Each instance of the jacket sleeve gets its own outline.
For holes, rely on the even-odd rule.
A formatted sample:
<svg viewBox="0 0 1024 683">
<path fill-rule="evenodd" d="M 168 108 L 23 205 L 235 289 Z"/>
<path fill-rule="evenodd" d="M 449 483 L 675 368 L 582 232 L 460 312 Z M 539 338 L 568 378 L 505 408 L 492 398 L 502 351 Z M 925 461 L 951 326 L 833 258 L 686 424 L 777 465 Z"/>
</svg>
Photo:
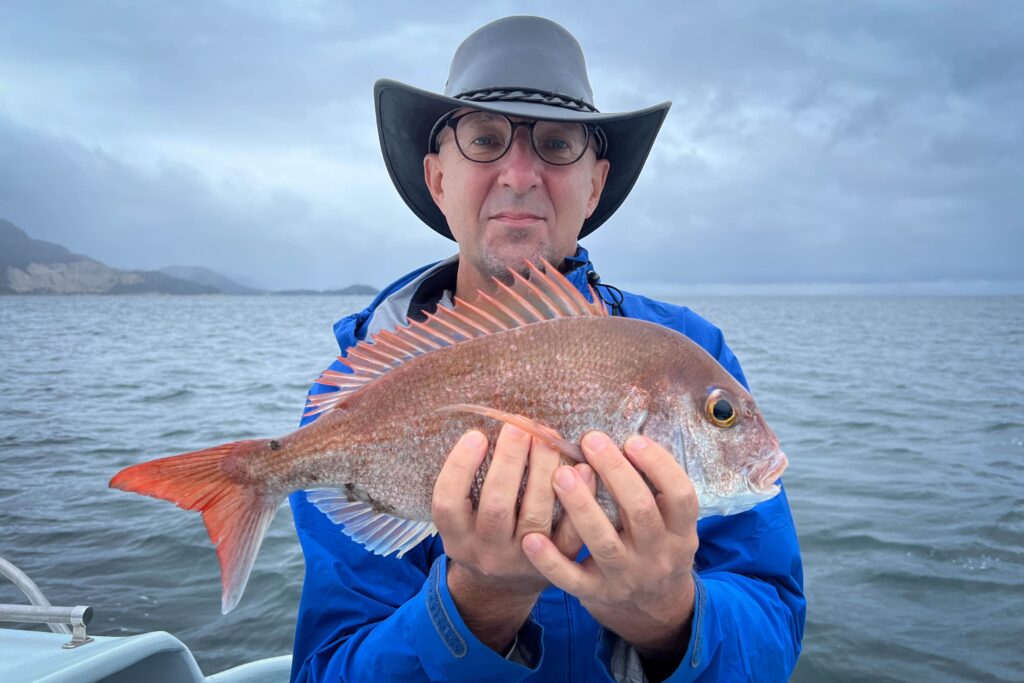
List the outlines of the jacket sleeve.
<svg viewBox="0 0 1024 683">
<path fill-rule="evenodd" d="M 535 670 L 505 659 L 475 638 L 459 616 L 447 587 L 446 558 L 439 538 L 430 538 L 400 558 L 372 555 L 349 538 L 299 491 L 290 497 L 296 530 L 305 557 L 305 579 L 297 617 L 291 680 L 296 681 L 423 681 L 434 680 L 469 681 L 518 681 Z M 531 621 L 520 633 L 534 653 L 540 652 L 541 628 Z M 311 393 L 317 393 L 324 388 L 316 384 Z M 336 363 L 331 369 L 340 370 L 342 366 Z"/>
<path fill-rule="evenodd" d="M 709 517 L 698 522 L 700 545 L 694 561 L 696 594 L 689 644 L 681 664 L 668 681 L 785 681 L 789 679 L 800 653 L 806 614 L 802 566 L 796 533 L 784 488 L 778 495 L 741 514 Z M 746 387 L 746 381 L 737 359 L 721 339 L 721 332 L 717 331 L 717 352 L 718 361 Z"/>
</svg>

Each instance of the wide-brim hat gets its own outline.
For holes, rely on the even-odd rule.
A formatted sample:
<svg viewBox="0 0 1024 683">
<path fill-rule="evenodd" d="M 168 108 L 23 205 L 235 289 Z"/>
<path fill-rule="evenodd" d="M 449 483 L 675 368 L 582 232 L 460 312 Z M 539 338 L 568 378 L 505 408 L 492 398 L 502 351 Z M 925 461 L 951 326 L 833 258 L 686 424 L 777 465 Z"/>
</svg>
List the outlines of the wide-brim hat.
<svg viewBox="0 0 1024 683">
<path fill-rule="evenodd" d="M 457 108 L 470 107 L 534 119 L 593 123 L 599 125 L 606 141 L 605 157 L 610 161 L 609 173 L 599 202 L 591 216 L 584 221 L 579 237 L 587 236 L 608 219 L 623 202 L 637 180 L 671 103 L 666 102 L 641 110 L 623 113 L 600 113 L 595 106 L 582 49 L 573 36 L 560 25 L 539 17 L 515 16 L 489 23 L 471 34 L 455 52 L 443 96 L 391 80 L 378 80 L 373 88 L 379 138 L 386 166 L 399 194 L 416 215 L 438 233 L 454 240 L 445 218 L 432 199 L 424 179 L 423 158 L 429 151 L 431 133 L 441 117 Z"/>
</svg>

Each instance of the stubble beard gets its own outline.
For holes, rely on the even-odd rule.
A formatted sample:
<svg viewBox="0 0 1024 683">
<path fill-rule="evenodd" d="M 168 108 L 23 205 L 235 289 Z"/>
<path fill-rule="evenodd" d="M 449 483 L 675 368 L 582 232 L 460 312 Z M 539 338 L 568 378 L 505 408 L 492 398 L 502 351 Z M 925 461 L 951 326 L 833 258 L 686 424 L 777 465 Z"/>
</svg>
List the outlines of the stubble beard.
<svg viewBox="0 0 1024 683">
<path fill-rule="evenodd" d="M 545 239 L 537 248 L 521 254 L 511 263 L 509 257 L 502 257 L 495 249 L 486 247 L 481 250 L 480 257 L 480 267 L 484 274 L 497 279 L 506 284 L 511 284 L 513 280 L 512 271 L 516 272 L 525 277 L 529 277 L 530 270 L 526 261 L 537 263 L 542 259 L 558 267 L 562 260 L 563 256 L 555 253 L 555 249 L 549 241 Z M 527 229 L 518 230 L 513 229 L 506 234 L 506 245 L 525 242 L 536 235 L 533 230 Z"/>
</svg>

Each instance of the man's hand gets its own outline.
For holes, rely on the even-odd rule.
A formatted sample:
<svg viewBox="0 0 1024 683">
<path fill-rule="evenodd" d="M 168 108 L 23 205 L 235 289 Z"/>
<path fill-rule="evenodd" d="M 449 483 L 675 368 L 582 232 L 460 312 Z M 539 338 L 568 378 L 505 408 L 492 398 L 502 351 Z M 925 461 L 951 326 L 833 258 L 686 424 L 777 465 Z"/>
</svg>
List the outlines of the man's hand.
<svg viewBox="0 0 1024 683">
<path fill-rule="evenodd" d="M 529 534 L 543 537 L 550 545 L 551 551 L 565 558 L 575 558 L 583 543 L 570 521 L 561 522 L 552 538 L 551 530 L 555 496 L 552 486 L 552 478 L 561 461 L 558 453 L 515 426 L 505 425 L 497 438 L 491 463 L 481 489 L 478 509 L 473 511 L 470 490 L 487 451 L 487 438 L 478 431 L 467 432 L 451 451 L 435 484 L 432 502 L 432 516 L 442 538 L 450 564 L 448 568 L 448 588 L 463 619 L 479 640 L 501 654 L 507 650 L 548 581 L 525 556 L 522 549 L 523 538 Z M 568 468 L 579 480 L 583 489 L 595 490 L 596 480 L 589 466 L 583 464 Z M 529 467 L 525 489 L 517 516 L 517 503 L 528 460 Z"/>
<path fill-rule="evenodd" d="M 631 644 L 646 660 L 669 664 L 673 669 L 686 649 L 694 600 L 694 588 L 691 570 L 698 543 L 696 524 L 698 508 L 696 495 L 689 478 L 667 450 L 642 436 L 633 436 L 626 442 L 626 458 L 606 435 L 592 431 L 581 441 L 585 455 L 618 504 L 623 524 L 622 532 L 616 531 L 583 481 L 571 467 L 559 467 L 554 478 L 554 490 L 591 554 L 581 565 L 569 560 L 543 534 L 528 534 L 523 541 L 524 551 L 537 570 L 556 586 L 577 597 L 595 619 Z M 640 473 L 645 474 L 658 492 L 654 496 Z"/>
</svg>

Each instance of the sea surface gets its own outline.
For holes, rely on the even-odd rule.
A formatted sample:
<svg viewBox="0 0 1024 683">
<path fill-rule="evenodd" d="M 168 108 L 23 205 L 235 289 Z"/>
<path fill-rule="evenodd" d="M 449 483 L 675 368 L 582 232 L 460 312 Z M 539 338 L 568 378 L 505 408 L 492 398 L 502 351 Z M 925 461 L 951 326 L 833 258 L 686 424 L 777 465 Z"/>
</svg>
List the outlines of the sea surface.
<svg viewBox="0 0 1024 683">
<path fill-rule="evenodd" d="M 701 297 L 684 302 L 723 328 L 791 462 L 785 478 L 803 551 L 809 609 L 804 651 L 793 681 L 1024 681 L 1024 298 Z M 207 674 L 250 659 L 289 653 L 304 565 L 286 507 L 274 521 L 240 606 L 228 616 L 221 616 L 218 562 L 199 517 L 167 503 L 106 488 L 109 477 L 128 464 L 233 440 L 282 434 L 295 428 L 309 384 L 337 352 L 330 324 L 367 303 L 363 297 L 0 297 L 0 554 L 32 575 L 54 604 L 94 607 L 93 634 L 124 635 L 166 629 L 188 644 Z M 0 602 L 22 602 L 19 592 L 0 580 Z"/>
</svg>

